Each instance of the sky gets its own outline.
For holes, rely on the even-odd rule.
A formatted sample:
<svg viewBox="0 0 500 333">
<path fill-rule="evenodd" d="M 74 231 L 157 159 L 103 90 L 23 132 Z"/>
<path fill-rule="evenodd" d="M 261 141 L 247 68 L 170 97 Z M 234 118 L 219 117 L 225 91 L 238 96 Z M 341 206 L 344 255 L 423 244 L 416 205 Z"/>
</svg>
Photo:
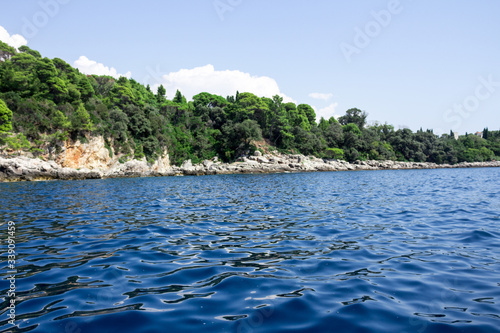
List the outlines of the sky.
<svg viewBox="0 0 500 333">
<path fill-rule="evenodd" d="M 500 0 L 465 1 L 373 0 L 342 1 L 338 0 L 143 0 L 139 1 L 53 0 L 0 0 L 0 40 L 16 47 L 26 45 L 49 58 L 61 58 L 84 73 L 130 77 L 155 89 L 162 83 L 167 90 L 167 98 L 172 98 L 178 88 L 189 100 L 195 94 L 205 91 L 224 96 L 246 91 L 262 96 L 282 95 L 285 101 L 311 104 L 319 117 L 342 116 L 349 108 L 358 108 L 368 113 L 368 122 L 390 123 L 396 128 L 433 129 L 436 134 L 448 133 L 452 130 L 461 134 L 480 131 L 487 126 L 492 131 L 500 128 Z"/>
</svg>

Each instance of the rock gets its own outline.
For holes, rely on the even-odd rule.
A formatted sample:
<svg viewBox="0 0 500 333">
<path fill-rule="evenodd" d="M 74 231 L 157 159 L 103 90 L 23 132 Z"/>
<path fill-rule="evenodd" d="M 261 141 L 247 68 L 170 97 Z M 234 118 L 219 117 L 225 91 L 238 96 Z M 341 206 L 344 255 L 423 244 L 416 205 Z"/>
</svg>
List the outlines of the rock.
<svg viewBox="0 0 500 333">
<path fill-rule="evenodd" d="M 80 170 L 71 168 L 66 168 L 55 165 L 51 162 L 47 162 L 36 159 L 32 159 L 24 157 L 17 157 L 19 158 L 5 159 L 0 157 L 0 180 L 3 181 L 41 180 L 60 179 L 74 179 L 97 178 L 101 178 L 102 174 L 99 172 L 90 170 L 85 168 Z"/>
<path fill-rule="evenodd" d="M 169 156 L 167 151 L 165 150 L 160 158 L 157 159 L 151 167 L 151 170 L 155 172 L 160 174 L 168 172 L 170 169 L 170 161 Z"/>
<path fill-rule="evenodd" d="M 256 150 L 254 153 L 254 156 L 258 157 L 262 156 L 262 153 L 260 151 Z"/>
<path fill-rule="evenodd" d="M 145 161 L 132 160 L 126 162 L 122 164 L 118 164 L 107 172 L 105 174 L 106 177 L 114 178 L 119 177 L 134 177 L 147 176 L 151 174 L 151 170 Z"/>
<path fill-rule="evenodd" d="M 193 167 L 191 159 L 187 159 L 189 160 L 184 161 L 181 166 L 181 169 L 188 169 Z"/>
<path fill-rule="evenodd" d="M 70 167 L 76 169 L 80 168 L 97 169 L 108 169 L 115 161 L 110 155 L 109 151 L 106 147 L 105 139 L 101 136 L 99 137 L 89 137 L 87 143 L 83 143 L 78 140 L 76 142 L 68 141 L 65 142 L 61 153 L 57 155 L 56 159 L 57 163 L 63 167 Z"/>
</svg>

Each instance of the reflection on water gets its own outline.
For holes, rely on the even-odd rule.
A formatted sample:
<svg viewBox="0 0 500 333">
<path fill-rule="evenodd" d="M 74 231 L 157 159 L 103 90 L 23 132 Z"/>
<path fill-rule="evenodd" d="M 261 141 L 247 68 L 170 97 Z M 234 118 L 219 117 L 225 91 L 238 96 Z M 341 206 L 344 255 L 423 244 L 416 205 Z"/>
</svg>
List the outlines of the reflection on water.
<svg viewBox="0 0 500 333">
<path fill-rule="evenodd" d="M 365 332 L 405 331 L 410 332 L 490 332 L 499 331 L 500 273 L 500 193 L 498 169 L 474 169 L 470 170 L 431 170 L 150 178 L 0 184 L 0 213 L 2 233 L 6 235 L 6 221 L 15 221 L 17 258 L 16 327 L 11 331 L 68 332 L 158 332 L 210 331 L 217 332 Z M 5 266 L 0 283 L 1 305 L 0 332 L 12 330 L 7 321 L 8 284 Z"/>
</svg>

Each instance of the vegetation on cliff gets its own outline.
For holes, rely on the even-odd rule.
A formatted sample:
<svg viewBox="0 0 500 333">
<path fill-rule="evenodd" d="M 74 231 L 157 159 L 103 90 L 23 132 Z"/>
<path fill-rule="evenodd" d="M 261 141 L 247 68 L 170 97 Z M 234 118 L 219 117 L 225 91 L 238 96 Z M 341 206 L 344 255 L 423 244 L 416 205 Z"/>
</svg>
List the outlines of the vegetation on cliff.
<svg viewBox="0 0 500 333">
<path fill-rule="evenodd" d="M 251 142 L 264 138 L 280 151 L 348 160 L 390 160 L 443 163 L 490 161 L 500 155 L 500 131 L 483 130 L 483 138 L 475 135 L 462 136 L 456 140 L 452 134 L 439 136 L 430 130 L 413 132 L 408 129 L 395 130 L 393 126 L 386 124 L 367 125 L 365 112 L 354 108 L 338 119 L 321 119 L 317 124 L 314 109 L 306 104 L 284 103 L 282 97 L 264 98 L 247 92 L 224 97 L 202 92 L 189 101 L 178 91 L 171 99 L 166 98 L 164 86 L 160 86 L 156 92 L 132 79 L 82 74 L 63 60 L 43 58 L 40 53 L 24 45 L 17 50 L 0 41 L 0 146 L 12 149 L 26 149 L 37 155 L 46 144 L 55 145 L 70 138 L 75 139 L 91 135 L 103 135 L 108 146 L 130 158 L 156 159 L 167 149 L 172 163 L 177 165 L 190 158 L 194 163 L 217 156 L 223 160 L 230 161 L 255 149 Z"/>
</svg>

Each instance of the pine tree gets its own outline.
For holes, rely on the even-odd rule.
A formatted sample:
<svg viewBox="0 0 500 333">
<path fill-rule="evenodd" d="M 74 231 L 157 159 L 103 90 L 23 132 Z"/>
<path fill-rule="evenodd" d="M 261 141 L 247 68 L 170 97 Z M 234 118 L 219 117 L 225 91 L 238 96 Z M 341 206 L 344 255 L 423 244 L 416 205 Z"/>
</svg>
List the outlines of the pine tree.
<svg viewBox="0 0 500 333">
<path fill-rule="evenodd" d="M 181 104 L 183 103 L 183 97 L 180 91 L 178 90 L 177 89 L 175 96 L 173 100 L 173 102 Z"/>
<path fill-rule="evenodd" d="M 160 85 L 157 90 L 157 99 L 160 104 L 165 98 L 166 90 L 163 85 Z"/>
</svg>

